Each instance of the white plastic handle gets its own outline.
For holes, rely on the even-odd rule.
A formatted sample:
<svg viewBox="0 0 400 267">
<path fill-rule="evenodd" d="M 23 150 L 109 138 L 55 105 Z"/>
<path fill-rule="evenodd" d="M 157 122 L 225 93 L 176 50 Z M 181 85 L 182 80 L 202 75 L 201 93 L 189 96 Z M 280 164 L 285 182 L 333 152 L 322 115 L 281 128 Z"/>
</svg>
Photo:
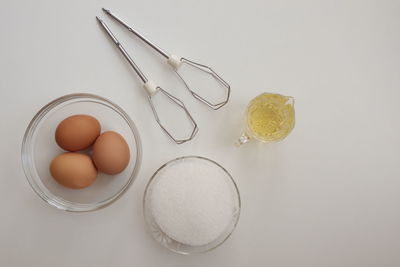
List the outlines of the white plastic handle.
<svg viewBox="0 0 400 267">
<path fill-rule="evenodd" d="M 149 80 L 142 86 L 146 89 L 146 90 L 149 95 L 152 96 L 156 94 L 158 91 L 159 93 L 159 88 L 153 81 Z"/>
<path fill-rule="evenodd" d="M 172 66 L 174 69 L 178 69 L 181 65 L 182 64 L 181 57 L 177 56 L 178 55 L 171 54 L 167 60 L 168 64 Z"/>
</svg>

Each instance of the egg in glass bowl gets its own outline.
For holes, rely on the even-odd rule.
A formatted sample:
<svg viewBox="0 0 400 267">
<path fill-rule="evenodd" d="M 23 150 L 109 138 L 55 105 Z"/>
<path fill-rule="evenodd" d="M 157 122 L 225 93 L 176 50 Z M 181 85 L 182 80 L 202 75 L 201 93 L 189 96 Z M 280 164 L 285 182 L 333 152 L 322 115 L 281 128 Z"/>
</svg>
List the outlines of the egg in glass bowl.
<svg viewBox="0 0 400 267">
<path fill-rule="evenodd" d="M 99 209 L 112 203 L 126 192 L 135 179 L 139 170 L 141 162 L 141 141 L 135 125 L 123 109 L 105 98 L 91 94 L 71 94 L 56 99 L 44 106 L 33 118 L 27 128 L 23 139 L 21 155 L 23 168 L 28 181 L 38 196 L 51 205 L 59 209 L 69 211 L 90 211 Z M 49 168 L 52 160 L 57 156 L 66 152 L 56 143 L 55 134 L 58 124 L 66 118 L 78 114 L 85 114 L 95 118 L 101 123 L 101 132 L 114 131 L 121 135 L 129 147 L 129 163 L 123 171 L 114 175 L 107 174 L 99 171 L 95 180 L 91 185 L 80 189 L 73 189 L 63 186 L 53 178 Z M 90 156 L 93 151 L 89 148 L 79 152 Z"/>
</svg>

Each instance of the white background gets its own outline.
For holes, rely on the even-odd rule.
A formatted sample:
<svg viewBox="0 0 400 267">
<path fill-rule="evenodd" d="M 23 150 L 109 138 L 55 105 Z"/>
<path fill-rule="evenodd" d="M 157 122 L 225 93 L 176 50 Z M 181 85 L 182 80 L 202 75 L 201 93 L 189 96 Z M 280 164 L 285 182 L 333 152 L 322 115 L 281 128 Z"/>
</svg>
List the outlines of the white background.
<svg viewBox="0 0 400 267">
<path fill-rule="evenodd" d="M 0 119 L 0 180 L 0 266 L 299 266 L 400 266 L 400 119 L 400 1 L 214 1 L 210 0 L 140 1 L 2 1 L 0 11 Z M 112 205 L 99 211 L 81 214 L 64 212 L 51 207 L 35 195 L 24 177 L 20 160 L 21 141 L 27 125 L 33 116 L 43 105 L 60 96 L 77 92 L 94 93 L 114 101 L 130 115 L 137 125 L 143 141 L 143 163 L 138 178 L 124 196 Z M 238 226 L 228 241 L 215 250 L 205 254 L 189 256 L 175 254 L 157 244 L 146 230 L 142 212 L 142 199 L 145 186 L 153 172 L 163 163 L 173 158 L 189 154 L 210 157 L 227 168 L 237 181 L 242 199 L 242 211 Z M 143 70 L 168 88 L 173 88 L 191 109 L 199 124 L 200 132 L 193 142 L 180 146 L 175 145 L 160 131 L 153 118 L 139 80 L 96 22 L 95 15 L 101 15 L 114 31 Z M 232 97 L 229 105 L 217 112 L 211 111 L 190 97 L 162 59 L 157 54 L 102 13 L 102 6 L 109 8 L 126 19 L 165 49 L 213 66 L 232 86 Z M 297 121 L 294 131 L 284 142 L 273 145 L 248 144 L 239 149 L 231 145 L 240 132 L 243 111 L 248 101 L 265 90 L 295 96 Z"/>
</svg>

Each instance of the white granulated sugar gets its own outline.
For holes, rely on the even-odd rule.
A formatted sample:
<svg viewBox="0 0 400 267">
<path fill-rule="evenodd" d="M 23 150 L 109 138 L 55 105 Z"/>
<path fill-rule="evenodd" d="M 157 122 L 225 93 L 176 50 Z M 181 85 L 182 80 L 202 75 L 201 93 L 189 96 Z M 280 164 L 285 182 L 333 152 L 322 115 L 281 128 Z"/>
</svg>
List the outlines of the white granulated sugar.
<svg viewBox="0 0 400 267">
<path fill-rule="evenodd" d="M 187 245 L 198 246 L 207 244 L 217 239 L 220 235 L 226 231 L 232 220 L 233 214 L 235 207 L 235 193 L 232 187 L 232 182 L 227 174 L 218 166 L 206 160 L 189 158 L 177 161 L 177 162 L 162 170 L 154 181 L 153 188 L 150 198 L 151 202 L 151 211 L 156 222 L 163 232 L 173 239 L 179 242 Z"/>
</svg>

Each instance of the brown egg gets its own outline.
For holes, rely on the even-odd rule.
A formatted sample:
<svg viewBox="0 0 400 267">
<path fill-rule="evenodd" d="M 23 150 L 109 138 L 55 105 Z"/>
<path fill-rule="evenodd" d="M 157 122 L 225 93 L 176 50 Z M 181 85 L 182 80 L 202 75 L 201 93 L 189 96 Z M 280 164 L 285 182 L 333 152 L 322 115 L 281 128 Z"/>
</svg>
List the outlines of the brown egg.
<svg viewBox="0 0 400 267">
<path fill-rule="evenodd" d="M 100 135 L 95 142 L 93 148 L 92 158 L 98 170 L 103 172 L 107 174 L 116 174 L 122 172 L 126 168 L 129 163 L 130 153 L 128 145 L 123 137 L 119 134 L 115 132 L 111 131 L 107 131 Z"/>
<path fill-rule="evenodd" d="M 87 115 L 75 115 L 67 118 L 62 121 L 57 127 L 55 134 L 55 138 L 58 145 L 62 148 L 68 151 L 76 151 L 85 149 L 92 145 L 96 139 L 100 134 L 100 124 L 97 119 L 91 116 Z"/>
<path fill-rule="evenodd" d="M 74 189 L 79 189 L 84 188 L 92 184 L 95 180 L 97 175 L 97 171 L 90 157 L 84 154 L 78 153 L 67 152 L 59 155 L 53 159 L 50 165 L 50 172 L 53 177 L 57 182 L 66 187 Z"/>
</svg>

